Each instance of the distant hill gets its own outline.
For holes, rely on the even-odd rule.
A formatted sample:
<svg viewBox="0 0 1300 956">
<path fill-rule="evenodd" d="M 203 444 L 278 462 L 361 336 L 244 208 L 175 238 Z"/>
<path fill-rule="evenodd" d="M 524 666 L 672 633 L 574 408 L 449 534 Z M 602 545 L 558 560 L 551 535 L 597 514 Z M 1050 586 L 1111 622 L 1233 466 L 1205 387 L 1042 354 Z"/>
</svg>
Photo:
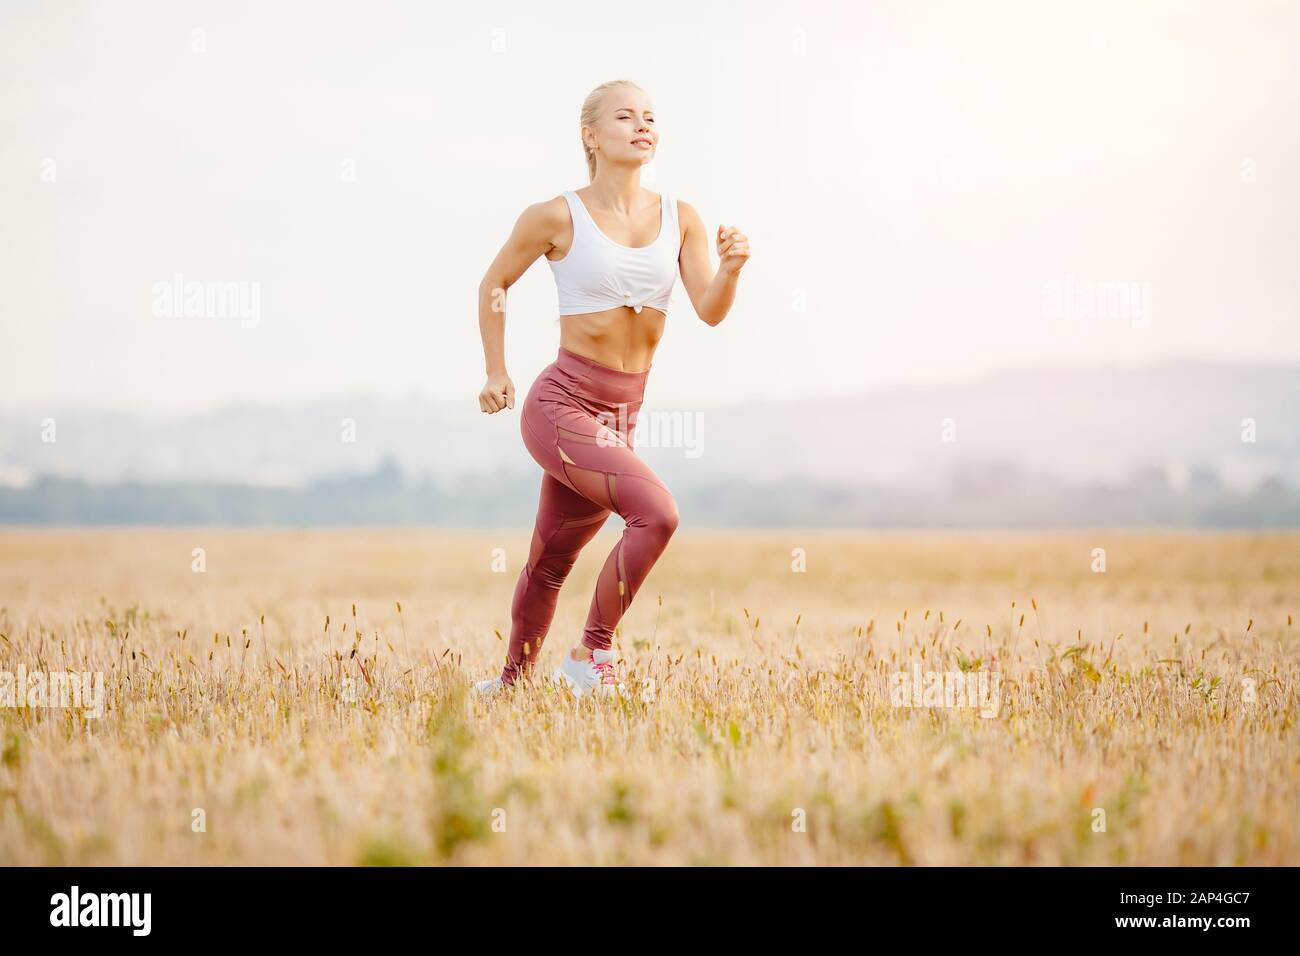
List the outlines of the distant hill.
<svg viewBox="0 0 1300 956">
<path fill-rule="evenodd" d="M 835 523 L 937 525 L 1135 524 L 1289 526 L 1300 481 L 1300 366 L 1237 366 L 1208 363 L 1170 363 L 1147 368 L 1007 371 L 965 386 L 871 390 L 843 399 L 681 409 L 660 404 L 651 385 L 639 425 L 640 453 L 677 492 L 684 508 L 723 524 Z M 0 522 L 191 520 L 306 523 L 339 520 L 481 524 L 512 523 L 530 518 L 540 471 L 522 448 L 517 410 L 486 417 L 468 400 L 463 407 L 359 398 L 286 407 L 244 406 L 175 419 L 76 409 L 0 413 Z"/>
</svg>

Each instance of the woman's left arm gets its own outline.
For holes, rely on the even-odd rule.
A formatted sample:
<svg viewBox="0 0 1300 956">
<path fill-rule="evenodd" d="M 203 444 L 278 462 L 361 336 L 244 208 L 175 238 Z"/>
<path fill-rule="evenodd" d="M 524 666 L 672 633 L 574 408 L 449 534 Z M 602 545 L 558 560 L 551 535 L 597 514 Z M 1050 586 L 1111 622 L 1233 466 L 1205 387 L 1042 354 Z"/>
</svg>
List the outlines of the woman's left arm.
<svg viewBox="0 0 1300 956">
<path fill-rule="evenodd" d="M 683 285 L 699 317 L 710 326 L 716 326 L 727 316 L 735 297 L 740 270 L 748 260 L 750 253 L 747 237 L 735 227 L 718 226 L 716 242 L 720 265 L 716 273 L 712 269 L 708 248 L 708 232 L 698 212 L 685 201 L 678 200 L 678 213 L 684 228 L 679 264 Z"/>
</svg>

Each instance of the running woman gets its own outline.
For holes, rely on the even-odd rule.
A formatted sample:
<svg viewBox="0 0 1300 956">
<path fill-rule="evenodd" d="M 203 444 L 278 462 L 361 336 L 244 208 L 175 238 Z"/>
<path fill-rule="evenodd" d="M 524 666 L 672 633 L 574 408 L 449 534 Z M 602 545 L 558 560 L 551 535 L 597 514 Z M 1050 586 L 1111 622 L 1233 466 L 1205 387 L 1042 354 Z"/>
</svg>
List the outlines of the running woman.
<svg viewBox="0 0 1300 956">
<path fill-rule="evenodd" d="M 630 81 L 611 81 L 596 88 L 583 103 L 579 125 L 591 184 L 526 208 L 480 283 L 478 307 L 487 378 L 479 397 L 481 411 L 490 414 L 515 407 L 515 388 L 507 372 L 504 353 L 505 293 L 539 256 L 545 255 L 557 283 L 561 331 L 558 358 L 541 372 L 524 399 L 519 420 L 525 446 L 544 471 L 530 553 L 514 591 L 507 658 L 501 675 L 475 684 L 479 694 L 492 694 L 530 674 L 551 624 L 561 586 L 582 550 L 614 511 L 627 525 L 600 571 L 581 640 L 567 654 L 551 678 L 577 695 L 622 693 L 613 665 L 612 633 L 679 524 L 675 499 L 663 482 L 632 450 L 635 422 L 678 272 L 697 315 L 711 327 L 721 323 L 734 303 L 740 271 L 750 255 L 747 237 L 735 227 L 717 227 L 718 272 L 711 268 L 706 227 L 693 206 L 641 187 L 641 167 L 655 156 L 659 138 L 649 96 Z"/>
</svg>

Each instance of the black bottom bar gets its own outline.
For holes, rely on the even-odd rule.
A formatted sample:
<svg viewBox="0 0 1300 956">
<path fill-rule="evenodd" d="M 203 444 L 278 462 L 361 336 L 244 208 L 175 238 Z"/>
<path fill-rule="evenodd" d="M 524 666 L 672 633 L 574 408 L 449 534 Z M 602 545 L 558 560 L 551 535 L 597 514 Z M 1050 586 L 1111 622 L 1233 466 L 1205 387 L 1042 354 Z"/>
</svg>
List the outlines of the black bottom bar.
<svg viewBox="0 0 1300 956">
<path fill-rule="evenodd" d="M 692 941 L 781 934 L 820 940 L 850 929 L 878 942 L 902 930 L 927 944 L 1013 938 L 1065 941 L 1105 937 L 1185 943 L 1198 939 L 1228 946 L 1295 928 L 1295 869 L 1158 868 L 1102 869 L 911 868 L 907 869 L 447 869 L 52 868 L 0 870 L 0 908 L 7 941 L 37 935 L 53 940 L 75 934 L 78 942 L 146 939 L 210 946 L 226 942 L 368 944 L 406 934 L 432 942 L 483 933 L 485 942 L 568 925 L 570 933 L 590 924 L 590 942 L 610 942 L 649 932 L 667 940 L 688 929 Z"/>
</svg>

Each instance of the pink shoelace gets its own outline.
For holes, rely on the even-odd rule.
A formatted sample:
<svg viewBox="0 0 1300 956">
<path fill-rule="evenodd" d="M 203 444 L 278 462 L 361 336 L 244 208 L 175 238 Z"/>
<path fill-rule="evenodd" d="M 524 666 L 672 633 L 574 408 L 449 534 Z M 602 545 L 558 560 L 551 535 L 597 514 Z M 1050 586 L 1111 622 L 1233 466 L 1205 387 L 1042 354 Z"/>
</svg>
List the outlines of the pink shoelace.
<svg viewBox="0 0 1300 956">
<path fill-rule="evenodd" d="M 601 684 L 613 685 L 617 683 L 612 662 L 597 662 L 593 660 L 593 665 L 600 675 Z"/>
</svg>

